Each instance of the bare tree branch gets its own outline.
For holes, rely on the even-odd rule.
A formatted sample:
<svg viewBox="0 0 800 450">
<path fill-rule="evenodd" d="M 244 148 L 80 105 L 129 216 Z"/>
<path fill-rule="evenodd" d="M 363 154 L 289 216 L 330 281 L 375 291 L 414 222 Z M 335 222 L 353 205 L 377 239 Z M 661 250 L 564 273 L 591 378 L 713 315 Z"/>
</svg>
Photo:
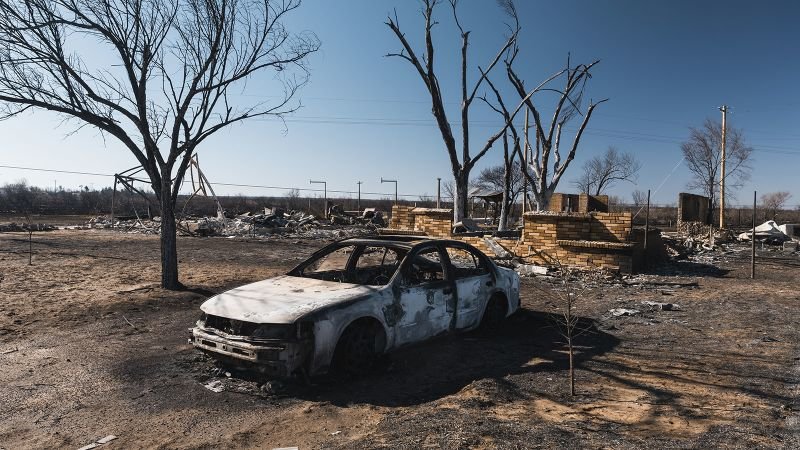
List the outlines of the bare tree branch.
<svg viewBox="0 0 800 450">
<path fill-rule="evenodd" d="M 291 100 L 308 78 L 307 57 L 319 48 L 319 40 L 311 33 L 292 34 L 284 26 L 285 16 L 301 6 L 299 0 L 0 0 L 0 118 L 7 119 L 32 108 L 52 111 L 117 138 L 135 156 L 147 174 L 162 210 L 162 285 L 173 288 L 178 286 L 173 217 L 178 189 L 197 146 L 212 135 L 229 126 L 254 117 L 271 115 L 279 117 L 299 107 Z M 276 103 L 259 102 L 239 108 L 240 101 L 231 101 L 232 89 L 267 71 L 275 73 L 285 96 Z M 80 44 L 104 47 L 116 61 L 102 66 L 93 55 L 78 52 Z"/>
</svg>

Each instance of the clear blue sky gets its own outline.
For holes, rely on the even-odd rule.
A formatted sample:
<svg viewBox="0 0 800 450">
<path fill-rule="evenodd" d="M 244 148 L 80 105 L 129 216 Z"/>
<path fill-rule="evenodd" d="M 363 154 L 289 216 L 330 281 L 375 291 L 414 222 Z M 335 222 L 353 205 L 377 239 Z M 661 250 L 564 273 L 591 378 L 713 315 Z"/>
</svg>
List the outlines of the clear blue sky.
<svg viewBox="0 0 800 450">
<path fill-rule="evenodd" d="M 679 143 L 688 136 L 688 126 L 699 125 L 707 117 L 719 120 L 719 105 L 730 105 L 729 126 L 742 128 L 755 151 L 752 180 L 740 191 L 737 203 L 747 203 L 754 188 L 761 192 L 789 190 L 794 196 L 789 203 L 800 204 L 795 172 L 800 165 L 800 90 L 797 83 L 800 72 L 800 3 L 793 1 L 566 1 L 518 1 L 523 30 L 517 71 L 532 85 L 562 66 L 569 51 L 575 63 L 601 59 L 587 92 L 592 99 L 610 98 L 597 109 L 576 159 L 558 191 L 569 192 L 584 160 L 612 146 L 636 154 L 643 164 L 637 186 L 619 183 L 610 193 L 629 200 L 632 189 L 656 189 L 681 159 Z M 306 0 L 288 23 L 294 30 L 313 30 L 322 41 L 322 50 L 311 58 L 312 82 L 299 94 L 304 107 L 288 119 L 286 133 L 282 124 L 264 120 L 233 127 L 205 143 L 199 150 L 201 166 L 211 181 L 309 188 L 308 179 L 328 180 L 328 189 L 354 190 L 359 179 L 364 191 L 393 192 L 393 186 L 380 184 L 381 177 L 398 179 L 401 194 L 436 194 L 436 177 L 451 178 L 449 162 L 432 118 L 424 86 L 407 62 L 382 56 L 400 47 L 384 22 L 388 13 L 396 7 L 402 29 L 418 45 L 422 34 L 419 6 L 415 1 L 344 1 Z M 47 113 L 34 113 L 0 123 L 0 164 L 105 173 L 115 173 L 136 165 L 134 158 L 112 139 L 105 141 L 90 128 L 66 137 L 74 127 Z M 472 32 L 472 64 L 485 65 L 505 38 L 504 17 L 494 1 L 462 0 L 461 21 Z M 439 10 L 438 69 L 451 110 L 451 120 L 456 122 L 459 94 L 457 82 L 458 38 L 446 3 Z M 40 186 L 110 185 L 110 178 L 30 172 L 0 167 L 0 184 L 23 179 Z M 690 178 L 682 164 L 653 197 L 656 203 L 673 203 Z M 473 110 L 475 146 L 498 125 L 496 116 L 477 103 Z M 220 187 L 217 193 L 277 194 L 270 190 Z M 259 97 L 275 95 L 251 82 L 246 95 Z M 501 148 L 497 146 L 478 168 L 500 162 Z M 507 84 L 503 72 L 493 75 L 498 84 Z"/>
</svg>

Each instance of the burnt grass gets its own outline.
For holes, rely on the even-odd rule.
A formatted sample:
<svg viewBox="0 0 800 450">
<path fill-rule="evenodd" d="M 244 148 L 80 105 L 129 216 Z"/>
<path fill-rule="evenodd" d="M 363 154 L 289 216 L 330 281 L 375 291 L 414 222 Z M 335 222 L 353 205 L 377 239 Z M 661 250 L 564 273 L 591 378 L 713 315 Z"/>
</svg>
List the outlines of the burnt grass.
<svg viewBox="0 0 800 450">
<path fill-rule="evenodd" d="M 391 354 L 376 370 L 351 380 L 334 377 L 278 382 L 220 367 L 185 343 L 204 298 L 228 288 L 281 273 L 325 243 L 319 240 L 180 238 L 181 278 L 190 290 L 175 293 L 158 289 L 157 237 L 86 231 L 34 234 L 34 266 L 27 266 L 27 234 L 0 233 L 0 385 L 0 448 L 80 447 L 108 434 L 118 435 L 111 448 L 267 448 L 287 446 L 315 448 L 800 448 L 800 320 L 799 305 L 800 256 L 770 248 L 759 249 L 758 278 L 750 281 L 748 251 L 737 246 L 652 268 L 647 274 L 618 278 L 591 276 L 572 279 L 582 334 L 576 339 L 576 396 L 569 396 L 566 349 L 558 324 L 564 285 L 558 278 L 524 278 L 521 309 L 498 330 L 447 336 Z M 676 304 L 675 310 L 662 310 L 644 301 Z M 216 394 L 203 385 L 216 382 L 224 390 Z M 636 311 L 626 315 L 615 315 L 620 309 Z"/>
</svg>

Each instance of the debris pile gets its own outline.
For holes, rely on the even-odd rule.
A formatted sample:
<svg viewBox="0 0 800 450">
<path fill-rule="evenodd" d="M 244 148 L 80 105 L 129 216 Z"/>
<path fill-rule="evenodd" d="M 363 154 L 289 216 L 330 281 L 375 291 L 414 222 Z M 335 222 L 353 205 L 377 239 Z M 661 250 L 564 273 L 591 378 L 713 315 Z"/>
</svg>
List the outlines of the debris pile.
<svg viewBox="0 0 800 450">
<path fill-rule="evenodd" d="M 378 211 L 374 208 L 365 208 L 361 214 L 345 211 L 341 205 L 333 205 L 329 208 L 328 215 L 331 225 L 373 225 L 377 227 L 386 227 L 386 223 L 382 212 Z"/>
<path fill-rule="evenodd" d="M 39 224 L 35 223 L 29 224 L 18 224 L 13 222 L 6 224 L 0 224 L 0 232 L 17 232 L 40 231 L 51 231 L 56 230 L 56 227 L 48 224 Z"/>
<path fill-rule="evenodd" d="M 340 208 L 335 215 L 331 215 L 330 224 L 306 212 L 293 210 L 288 212 L 281 208 L 265 208 L 263 213 L 255 214 L 248 212 L 230 217 L 187 217 L 178 221 L 178 231 L 184 235 L 197 236 L 247 237 L 291 235 L 295 237 L 320 238 L 336 238 L 373 233 L 377 227 L 385 226 L 382 213 L 372 208 L 365 209 L 361 215 L 339 214 Z M 90 219 L 84 226 L 72 228 L 89 229 L 108 229 L 112 228 L 129 233 L 156 234 L 160 231 L 161 217 L 148 218 L 126 217 L 113 220 L 105 215 Z"/>
<path fill-rule="evenodd" d="M 752 240 L 753 231 L 755 231 L 755 239 L 758 241 L 762 241 L 768 244 L 773 244 L 780 245 L 787 241 L 791 241 L 792 237 L 786 232 L 790 229 L 792 230 L 791 234 L 794 234 L 794 227 L 791 225 L 783 225 L 779 226 L 775 221 L 770 220 L 760 225 L 755 227 L 755 230 L 751 229 L 746 232 L 742 233 L 738 236 L 739 240 L 748 241 Z"/>
</svg>

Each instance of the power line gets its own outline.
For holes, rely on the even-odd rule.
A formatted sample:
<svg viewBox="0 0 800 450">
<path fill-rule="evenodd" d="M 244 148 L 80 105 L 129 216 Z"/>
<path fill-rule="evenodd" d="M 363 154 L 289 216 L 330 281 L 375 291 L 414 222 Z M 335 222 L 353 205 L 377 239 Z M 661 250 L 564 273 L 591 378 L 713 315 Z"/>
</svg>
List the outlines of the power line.
<svg viewBox="0 0 800 450">
<path fill-rule="evenodd" d="M 359 117 L 315 116 L 296 116 L 289 118 L 256 118 L 257 121 L 289 123 L 320 124 L 401 126 L 426 127 L 437 127 L 435 123 L 428 119 L 377 118 Z M 680 144 L 686 140 L 681 137 L 599 128 L 586 128 L 584 134 L 633 141 L 642 141 L 669 144 Z M 792 155 L 800 155 L 800 147 L 791 147 L 759 144 L 754 146 L 754 151 Z M 497 128 L 497 122 L 488 120 L 472 120 L 470 125 L 481 128 Z M 577 131 L 577 128 L 565 127 L 564 131 Z M 450 125 L 460 125 L 460 121 L 453 121 Z"/>
<path fill-rule="evenodd" d="M 61 170 L 18 166 L 0 165 L 0 168 L 34 171 L 43 172 L 105 177 L 114 177 L 114 174 Z M 213 185 L 232 187 L 255 188 L 281 190 L 293 190 L 313 192 L 323 192 L 323 189 L 307 188 L 301 188 L 281 186 L 274 186 L 249 184 L 218 182 L 212 182 Z M 361 191 L 362 195 L 394 196 L 396 193 L 372 192 L 367 192 Z M 426 194 L 398 194 L 399 197 L 411 197 L 415 198 L 424 197 L 434 197 Z M 327 192 L 345 194 L 357 194 L 357 191 L 337 190 L 327 190 Z M 187 184 L 192 181 L 183 179 L 182 184 Z"/>
</svg>

